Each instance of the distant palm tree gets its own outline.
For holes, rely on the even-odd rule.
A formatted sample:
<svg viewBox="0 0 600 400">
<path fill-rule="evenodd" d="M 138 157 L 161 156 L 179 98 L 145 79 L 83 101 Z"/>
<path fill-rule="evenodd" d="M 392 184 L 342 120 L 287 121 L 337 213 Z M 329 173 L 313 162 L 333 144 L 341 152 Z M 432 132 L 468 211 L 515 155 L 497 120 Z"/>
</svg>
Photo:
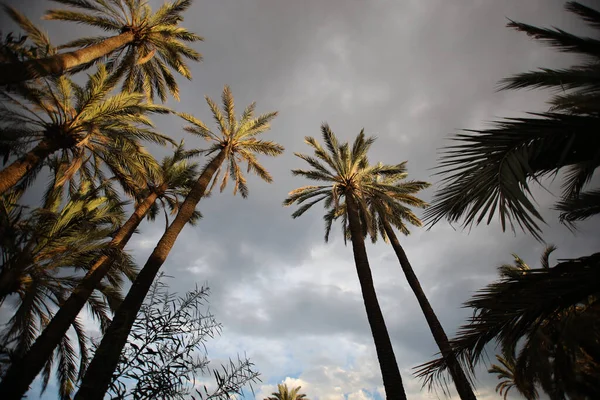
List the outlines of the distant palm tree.
<svg viewBox="0 0 600 400">
<path fill-rule="evenodd" d="M 149 183 L 148 188 L 141 192 L 141 196 L 132 215 L 114 234 L 110 242 L 108 251 L 87 261 L 89 265 L 87 274 L 74 285 L 73 291 L 61 305 L 60 309 L 49 322 L 43 331 L 26 353 L 10 366 L 0 386 L 0 390 L 6 398 L 22 398 L 50 355 L 77 317 L 86 302 L 90 300 L 95 289 L 102 286 L 102 280 L 108 275 L 112 274 L 118 262 L 117 256 L 127 243 L 141 222 L 146 216 L 154 218 L 157 214 L 156 207 L 157 200 L 173 211 L 177 211 L 180 200 L 189 190 L 196 177 L 196 164 L 187 161 L 198 152 L 184 150 L 182 143 L 172 156 L 165 158 L 162 163 L 160 176 L 156 181 Z M 110 321 L 106 319 L 102 327 L 104 332 Z M 192 223 L 200 216 L 197 212 L 192 218 Z M 136 275 L 130 275 L 132 281 Z"/>
<path fill-rule="evenodd" d="M 515 378 L 515 371 L 516 367 L 515 365 L 514 354 L 495 355 L 499 364 L 492 364 L 488 371 L 489 373 L 496 374 L 500 381 L 495 388 L 495 391 L 499 393 L 506 400 L 510 390 L 516 387 Z M 536 397 L 537 399 L 537 392 Z"/>
<path fill-rule="evenodd" d="M 148 115 L 152 113 L 168 113 L 168 108 L 145 102 L 142 93 L 120 93 L 112 96 L 108 95 L 115 85 L 109 78 L 106 69 L 100 66 L 95 74 L 90 76 L 85 88 L 64 77 L 49 81 L 47 85 L 18 86 L 18 95 L 0 91 L 5 105 L 0 108 L 0 131 L 2 135 L 0 142 L 0 152 L 6 162 L 10 156 L 23 154 L 0 172 L 0 195 L 24 179 L 30 180 L 52 154 L 59 152 L 68 168 L 64 172 L 59 185 L 70 179 L 75 173 L 92 165 L 99 169 L 103 163 L 115 172 L 128 165 L 130 174 L 137 173 L 141 181 L 154 164 L 154 159 L 146 152 L 139 151 L 123 154 L 118 151 L 123 145 L 140 150 L 138 142 L 142 140 L 163 144 L 172 142 L 168 137 L 154 131 Z"/>
<path fill-rule="evenodd" d="M 543 68 L 504 79 L 502 89 L 551 88 L 561 92 L 550 100 L 551 110 L 543 113 L 531 113 L 531 117 L 506 119 L 495 123 L 495 128 L 483 130 L 468 130 L 453 139 L 456 144 L 448 147 L 441 160 L 440 173 L 444 175 L 442 188 L 435 195 L 432 205 L 425 213 L 425 221 L 434 224 L 444 218 L 452 222 L 463 221 L 465 225 L 478 224 L 485 220 L 489 223 L 498 211 L 503 231 L 508 223 L 514 229 L 514 222 L 540 240 L 541 229 L 538 224 L 543 218 L 532 201 L 529 184 L 565 168 L 562 199 L 557 205 L 562 220 L 569 223 L 587 218 L 600 212 L 600 189 L 583 191 L 600 163 L 598 153 L 600 138 L 597 133 L 600 128 L 600 90 L 596 79 L 600 72 L 600 38 L 579 37 L 558 29 L 546 29 L 512 21 L 507 25 L 563 51 L 583 56 L 582 64 L 563 69 Z M 574 1 L 566 2 L 567 10 L 577 15 L 600 33 L 600 12 Z"/>
<path fill-rule="evenodd" d="M 201 37 L 177 25 L 184 19 L 181 14 L 189 8 L 192 0 L 177 0 L 172 3 L 164 3 L 154 14 L 147 2 L 140 0 L 52 0 L 82 11 L 64 10 L 49 10 L 44 19 L 70 21 L 102 29 L 115 34 L 114 36 L 102 36 L 76 39 L 58 48 L 79 48 L 74 51 L 56 54 L 43 58 L 22 62 L 0 64 L 0 85 L 51 75 L 55 76 L 84 69 L 101 60 L 106 60 L 109 70 L 116 79 L 124 77 L 123 89 L 128 92 L 142 92 L 152 99 L 156 93 L 162 101 L 166 101 L 167 91 L 177 99 L 179 90 L 170 68 L 190 80 L 191 74 L 183 58 L 200 61 L 202 56 L 183 42 L 202 41 Z M 14 13 L 10 7 L 4 7 L 9 14 Z"/>
<path fill-rule="evenodd" d="M 264 400 L 308 400 L 305 394 L 301 394 L 299 393 L 301 386 L 296 387 L 290 390 L 287 386 L 287 384 L 277 384 L 278 392 L 273 392 L 271 396 Z"/>
<path fill-rule="evenodd" d="M 89 268 L 90 261 L 102 254 L 107 248 L 107 237 L 121 220 L 122 212 L 119 205 L 95 194 L 82 192 L 75 196 L 59 209 L 36 209 L 26 219 L 16 203 L 15 192 L 2 196 L 2 210 L 5 233 L 2 237 L 2 264 L 0 268 L 0 303 L 9 295 L 16 294 L 15 312 L 5 325 L 0 343 L 11 350 L 13 359 L 11 366 L 29 350 L 35 338 L 52 317 L 55 308 L 60 306 L 73 288 L 78 284 L 80 278 L 71 271 Z M 79 319 L 73 318 L 57 341 L 56 351 L 51 350 L 43 360 L 38 371 L 43 370 L 42 389 L 46 388 L 53 366 L 53 360 L 58 359 L 57 375 L 61 398 L 69 398 L 77 379 L 78 370 L 82 375 L 88 361 L 86 334 Z M 99 290 L 85 300 L 95 318 L 104 326 L 110 321 L 107 304 L 114 307 L 122 300 L 119 291 L 121 272 L 133 277 L 135 269 L 126 257 L 118 261 L 107 282 L 95 288 Z M 79 356 L 77 356 L 67 332 L 73 326 L 79 345 Z"/>
<path fill-rule="evenodd" d="M 328 240 L 332 220 L 342 216 L 344 237 L 348 229 L 353 247 L 354 259 L 369 323 L 374 340 L 386 392 L 388 399 L 406 399 L 401 377 L 385 322 L 378 301 L 372 277 L 363 237 L 371 225 L 367 201 L 370 193 L 377 192 L 384 194 L 388 191 L 398 191 L 402 190 L 382 185 L 373 178 L 378 175 L 387 176 L 397 175 L 403 172 L 403 166 L 397 165 L 390 166 L 381 164 L 370 167 L 367 158 L 367 153 L 375 138 L 366 138 L 363 130 L 358 134 L 351 148 L 348 143 L 339 144 L 338 140 L 327 124 L 323 124 L 321 128 L 326 150 L 313 137 L 306 137 L 305 142 L 314 149 L 315 157 L 297 153 L 295 155 L 306 161 L 313 168 L 309 170 L 296 169 L 291 173 L 313 180 L 325 182 L 325 185 L 305 186 L 292 191 L 283 204 L 289 206 L 295 203 L 301 206 L 291 215 L 296 219 L 317 203 L 324 201 L 325 207 L 331 209 L 324 217 L 326 224 L 325 240 Z M 345 201 L 345 208 L 340 207 Z"/>
<path fill-rule="evenodd" d="M 256 154 L 276 156 L 282 153 L 285 148 L 274 142 L 261 140 L 256 137 L 269 130 L 271 120 L 278 114 L 274 112 L 254 117 L 254 103 L 247 107 L 238 122 L 235 115 L 234 100 L 229 87 L 225 86 L 222 96 L 223 113 L 210 98 L 206 99 L 220 130 L 219 134 L 214 133 L 201 121 L 191 115 L 181 114 L 192 125 L 185 129 L 204 138 L 213 143 L 203 152 L 208 156 L 214 155 L 207 164 L 179 209 L 176 217 L 166 230 L 130 289 L 102 340 L 76 394 L 75 399 L 102 399 L 110 384 L 110 380 L 137 314 L 156 276 L 169 254 L 179 234 L 193 216 L 198 203 L 206 194 L 212 181 L 214 186 L 219 176 L 219 169 L 224 163 L 234 183 L 234 195 L 238 190 L 244 199 L 248 194 L 248 188 L 239 164 L 246 161 L 247 170 L 255 173 L 266 182 L 271 182 L 272 178 L 268 171 L 257 161 Z M 227 181 L 226 173 L 221 184 L 221 191 L 225 188 Z"/>
</svg>

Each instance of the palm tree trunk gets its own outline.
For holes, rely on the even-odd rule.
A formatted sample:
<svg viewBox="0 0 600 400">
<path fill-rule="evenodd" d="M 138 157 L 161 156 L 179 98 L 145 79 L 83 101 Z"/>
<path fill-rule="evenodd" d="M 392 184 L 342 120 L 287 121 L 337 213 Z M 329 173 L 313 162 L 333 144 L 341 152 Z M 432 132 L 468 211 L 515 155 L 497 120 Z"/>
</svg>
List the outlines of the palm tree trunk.
<svg viewBox="0 0 600 400">
<path fill-rule="evenodd" d="M 394 352 L 381 309 L 378 302 L 367 255 L 356 202 L 352 195 L 347 195 L 346 200 L 348 215 L 348 220 L 355 262 L 368 319 L 374 340 L 383 380 L 387 400 L 407 400 Z"/>
<path fill-rule="evenodd" d="M 94 264 L 66 301 L 61 306 L 50 322 L 28 351 L 19 359 L 11 365 L 0 385 L 0 391 L 3 395 L 3 399 L 21 399 L 27 391 L 30 385 L 41 370 L 80 312 L 97 286 L 111 269 L 112 265 L 111 258 L 108 254 L 100 257 Z M 122 250 L 158 197 L 159 193 L 163 192 L 167 188 L 163 186 L 153 192 L 138 206 L 130 217 L 117 232 L 109 245 L 111 249 Z"/>
<path fill-rule="evenodd" d="M 110 37 L 101 42 L 81 49 L 66 53 L 59 54 L 49 57 L 21 62 L 0 64 L 0 85 L 12 84 L 36 78 L 48 76 L 59 76 L 64 74 L 69 70 L 75 67 L 86 64 L 99 58 L 103 57 L 124 46 L 131 43 L 135 38 L 133 32 L 127 31 L 116 36 Z"/>
<path fill-rule="evenodd" d="M 54 141 L 48 140 L 42 140 L 39 144 L 0 172 L 0 195 L 4 194 L 9 189 L 16 185 L 26 174 L 37 166 L 47 157 L 59 149 L 59 146 Z"/>
<path fill-rule="evenodd" d="M 112 375 L 118 363 L 121 352 L 127 341 L 129 333 L 141 306 L 158 272 L 165 261 L 179 234 L 192 216 L 198 203 L 202 198 L 215 173 L 225 159 L 226 151 L 224 148 L 206 167 L 181 206 L 177 215 L 161 238 L 118 309 L 99 346 L 89 366 L 83 379 L 79 390 L 75 396 L 75 400 L 102 400 L 109 386 Z"/>
<path fill-rule="evenodd" d="M 417 299 L 431 331 L 443 357 L 445 357 L 449 366 L 449 370 L 454 382 L 459 395 L 462 400 L 477 400 L 469 381 L 466 375 L 451 350 L 451 346 L 443 328 L 430 304 L 410 263 L 392 228 L 388 222 L 384 220 L 384 227 L 387 235 L 397 256 L 403 271 L 410 286 Z"/>
</svg>

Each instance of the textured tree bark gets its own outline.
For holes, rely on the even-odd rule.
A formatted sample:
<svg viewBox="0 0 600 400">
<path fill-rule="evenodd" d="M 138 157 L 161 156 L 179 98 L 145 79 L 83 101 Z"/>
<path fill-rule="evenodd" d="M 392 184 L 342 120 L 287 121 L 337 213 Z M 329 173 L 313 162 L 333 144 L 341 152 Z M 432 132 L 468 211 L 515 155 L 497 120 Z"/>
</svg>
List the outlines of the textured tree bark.
<svg viewBox="0 0 600 400">
<path fill-rule="evenodd" d="M 41 162 L 50 155 L 59 149 L 59 146 L 54 142 L 50 140 L 42 140 L 39 144 L 0 172 L 0 195 L 1 195 L 14 186 L 33 169 Z"/>
<path fill-rule="evenodd" d="M 374 340 L 383 380 L 387 400 L 407 400 L 401 377 L 390 338 L 376 294 L 367 255 L 356 202 L 351 195 L 346 195 L 346 201 L 349 226 L 355 262 L 369 323 Z"/>
<path fill-rule="evenodd" d="M 468 379 L 453 353 L 447 336 L 433 309 L 430 304 L 410 263 L 392 228 L 388 222 L 384 220 L 384 227 L 387 235 L 397 256 L 403 271 L 410 286 L 418 301 L 430 329 L 443 357 L 448 361 L 449 369 L 459 395 L 462 400 L 477 400 Z"/>
<path fill-rule="evenodd" d="M 126 297 L 115 314 L 112 322 L 106 332 L 89 366 L 83 379 L 79 390 L 75 396 L 75 400 L 101 400 L 108 389 L 112 375 L 118 363 L 119 358 L 137 314 L 158 272 L 165 261 L 178 236 L 193 214 L 198 203 L 202 198 L 215 173 L 226 157 L 226 150 L 222 150 L 207 166 L 181 206 L 177 215 L 163 235 L 134 282 Z"/>
<path fill-rule="evenodd" d="M 85 64 L 109 54 L 134 41 L 135 37 L 133 32 L 127 31 L 116 36 L 110 37 L 100 43 L 89 46 L 81 49 L 44 58 L 15 63 L 4 63 L 0 64 L 0 85 L 4 85 L 16 83 L 36 78 L 48 76 L 59 76 L 64 74 L 69 70 L 75 67 Z"/>
<path fill-rule="evenodd" d="M 7 371 L 0 385 L 0 391 L 4 399 L 21 399 L 28 390 L 30 385 L 41 370 L 82 309 L 97 286 L 111 269 L 112 261 L 110 255 L 104 255 L 97 260 L 69 297 L 62 305 L 44 330 L 24 356 L 12 364 Z M 158 192 L 163 192 L 167 188 L 163 186 L 157 191 L 152 193 L 138 206 L 130 217 L 117 232 L 109 246 L 121 250 L 132 236 L 135 230 L 146 215 L 158 197 Z"/>
</svg>

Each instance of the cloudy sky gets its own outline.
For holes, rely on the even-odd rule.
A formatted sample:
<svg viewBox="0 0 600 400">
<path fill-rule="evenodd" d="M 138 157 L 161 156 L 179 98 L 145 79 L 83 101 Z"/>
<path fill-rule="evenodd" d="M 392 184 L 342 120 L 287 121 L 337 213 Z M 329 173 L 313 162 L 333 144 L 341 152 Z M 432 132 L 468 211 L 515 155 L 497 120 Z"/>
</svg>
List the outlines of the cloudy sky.
<svg viewBox="0 0 600 400">
<path fill-rule="evenodd" d="M 221 337 L 207 344 L 210 356 L 217 360 L 246 353 L 261 373 L 263 382 L 255 387 L 256 398 L 264 398 L 281 381 L 300 386 L 310 399 L 381 399 L 382 382 L 353 263 L 351 247 L 345 247 L 338 228 L 328 244 L 323 243 L 322 209 L 317 207 L 295 221 L 290 217 L 291 209 L 280 206 L 287 193 L 306 182 L 292 177 L 289 169 L 304 166 L 292 153 L 309 151 L 302 138 L 319 135 L 319 125 L 325 120 L 342 140 L 352 140 L 361 128 L 378 137 L 369 156 L 372 161 L 395 163 L 407 160 L 411 178 L 436 182 L 431 170 L 436 164 L 437 151 L 459 128 L 481 128 L 495 118 L 544 109 L 545 92 L 496 92 L 498 79 L 541 66 L 567 66 L 573 59 L 541 46 L 523 34 L 505 28 L 508 19 L 582 32 L 581 24 L 563 11 L 563 0 L 406 0 L 196 0 L 185 16 L 184 26 L 206 38 L 195 47 L 204 55 L 204 62 L 192 66 L 193 82 L 180 81 L 181 102 L 168 102 L 176 110 L 189 112 L 212 124 L 203 96 L 218 98 L 225 83 L 231 86 L 238 109 L 257 100 L 257 112 L 280 111 L 267 137 L 285 145 L 285 155 L 263 161 L 276 180 L 270 185 L 250 178 L 250 198 L 233 197 L 230 190 L 202 201 L 199 207 L 205 217 L 197 227 L 185 227 L 162 270 L 172 276 L 171 289 L 182 292 L 204 282 L 211 286 L 211 310 L 224 327 Z M 513 251 L 534 265 L 544 246 L 522 233 L 502 232 L 497 223 L 464 231 L 443 222 L 428 231 L 418 228 L 401 240 L 431 303 L 448 334 L 452 335 L 470 313 L 460 305 L 496 276 L 495 267 L 511 261 Z M 437 395 L 421 389 L 421 382 L 412 376 L 412 368 L 431 359 L 437 349 L 415 299 L 404 278 L 392 250 L 384 244 L 367 245 L 376 287 L 409 399 L 434 399 Z M 556 214 L 548 211 L 544 238 L 558 246 L 557 258 L 590 254 L 599 240 L 591 224 L 583 224 L 577 236 L 555 223 Z M 128 247 L 142 266 L 161 234 L 162 224 L 144 224 Z M 56 44 L 88 33 L 87 29 L 63 23 L 43 21 Z M 183 134 L 180 121 L 172 116 L 156 121 L 162 131 L 195 147 L 204 144 Z M 493 391 L 497 379 L 482 372 L 476 384 L 480 399 L 500 398 Z M 35 21 L 52 3 L 28 0 L 26 14 Z M 535 192 L 541 208 L 548 209 L 556 197 L 541 189 Z M 421 194 L 429 201 L 436 185 Z M 549 191 L 558 194 L 557 185 L 548 182 Z"/>
</svg>

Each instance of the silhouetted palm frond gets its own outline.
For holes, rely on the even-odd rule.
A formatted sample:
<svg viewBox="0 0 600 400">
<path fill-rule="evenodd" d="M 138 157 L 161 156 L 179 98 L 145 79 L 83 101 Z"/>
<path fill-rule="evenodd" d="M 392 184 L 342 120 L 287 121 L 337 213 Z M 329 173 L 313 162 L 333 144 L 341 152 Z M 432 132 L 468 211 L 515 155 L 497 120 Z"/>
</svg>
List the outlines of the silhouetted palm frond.
<svg viewBox="0 0 600 400">
<path fill-rule="evenodd" d="M 540 222 L 544 222 L 531 196 L 530 184 L 549 174 L 568 168 L 563 183 L 564 190 L 559 208 L 563 213 L 560 220 L 571 223 L 598 213 L 597 208 L 578 209 L 578 198 L 600 164 L 600 140 L 596 132 L 600 126 L 600 38 L 579 37 L 559 29 L 546 29 L 512 21 L 508 25 L 564 52 L 575 53 L 589 59 L 583 64 L 561 69 L 542 68 L 536 71 L 523 73 L 503 80 L 500 89 L 551 88 L 561 92 L 550 100 L 551 112 L 533 113 L 532 117 L 507 119 L 495 122 L 493 128 L 482 130 L 467 130 L 453 139 L 457 144 L 445 147 L 438 173 L 443 175 L 442 184 L 424 218 L 431 226 L 444 218 L 451 222 L 462 221 L 466 226 L 483 222 L 489 223 L 498 214 L 504 231 L 508 224 L 514 230 L 516 225 L 541 240 Z M 576 14 L 598 31 L 599 12 L 572 0 L 566 4 L 566 9 Z"/>
</svg>

